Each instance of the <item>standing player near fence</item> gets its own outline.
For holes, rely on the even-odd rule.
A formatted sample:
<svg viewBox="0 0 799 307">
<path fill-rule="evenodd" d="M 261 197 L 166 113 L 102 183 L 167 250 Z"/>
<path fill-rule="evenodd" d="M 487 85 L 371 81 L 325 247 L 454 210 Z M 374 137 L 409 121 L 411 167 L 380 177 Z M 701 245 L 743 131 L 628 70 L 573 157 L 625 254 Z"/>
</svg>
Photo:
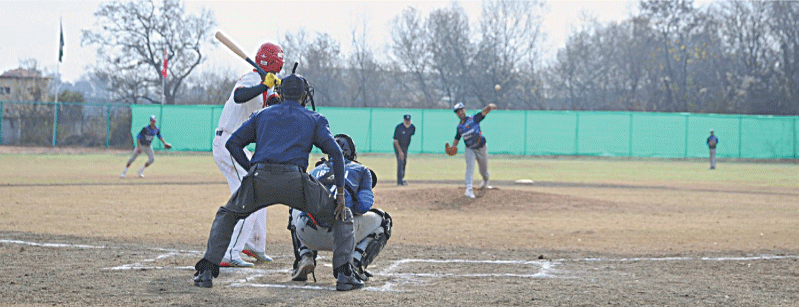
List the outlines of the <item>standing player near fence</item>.
<svg viewBox="0 0 799 307">
<path fill-rule="evenodd" d="M 709 148 L 710 168 L 712 170 L 716 168 L 716 147 L 718 142 L 718 138 L 714 135 L 714 130 L 710 128 L 710 136 L 707 138 L 706 142 Z"/>
<path fill-rule="evenodd" d="M 458 103 L 452 108 L 460 119 L 456 129 L 456 134 L 452 145 L 450 148 L 449 143 L 445 144 L 445 151 L 450 155 L 455 155 L 457 152 L 457 145 L 461 137 L 463 137 L 465 146 L 466 171 L 465 176 L 466 191 L 464 195 L 470 198 L 475 198 L 473 191 L 473 177 L 475 159 L 479 165 L 479 169 L 483 179 L 480 189 L 487 188 L 491 188 L 488 184 L 489 179 L 488 166 L 488 161 L 486 145 L 486 140 L 482 133 L 479 124 L 491 110 L 496 109 L 496 105 L 492 103 L 482 109 L 482 111 L 472 116 L 467 116 L 465 108 L 462 103 Z"/>
<path fill-rule="evenodd" d="M 232 133 L 242 125 L 250 116 L 254 112 L 279 101 L 278 96 L 273 87 L 281 82 L 274 75 L 282 70 L 283 62 L 283 49 L 278 45 L 267 41 L 260 47 L 254 61 L 268 74 L 262 78 L 255 69 L 241 77 L 235 85 L 233 90 L 222 111 L 213 144 L 213 157 L 218 167 L 227 180 L 231 194 L 238 190 L 243 176 L 247 174 L 247 170 L 241 167 L 233 158 L 225 146 Z M 250 267 L 254 265 L 243 259 L 239 253 L 245 253 L 260 262 L 271 262 L 271 258 L 265 254 L 266 234 L 266 208 L 263 208 L 236 223 L 230 243 L 220 265 L 231 267 Z M 248 159 L 252 157 L 252 153 L 245 148 L 244 151 Z"/>
<path fill-rule="evenodd" d="M 148 155 L 148 160 L 138 171 L 139 177 L 144 177 L 143 170 L 154 162 L 154 153 L 151 144 L 156 135 L 164 145 L 164 149 L 170 149 L 172 145 L 163 140 L 160 130 L 156 125 L 156 115 L 150 115 L 150 124 L 142 128 L 142 130 L 137 134 L 136 139 L 137 144 L 123 171 L 120 176 L 122 178 L 126 178 L 126 173 L 131 164 L 133 163 L 140 153 L 144 152 Z"/>
<path fill-rule="evenodd" d="M 393 142 L 397 164 L 397 185 L 407 185 L 407 183 L 404 179 L 406 166 L 408 155 L 408 148 L 411 140 L 411 136 L 415 134 L 415 127 L 411 122 L 411 115 L 406 113 L 403 117 L 403 122 L 397 125 L 395 129 Z"/>
</svg>

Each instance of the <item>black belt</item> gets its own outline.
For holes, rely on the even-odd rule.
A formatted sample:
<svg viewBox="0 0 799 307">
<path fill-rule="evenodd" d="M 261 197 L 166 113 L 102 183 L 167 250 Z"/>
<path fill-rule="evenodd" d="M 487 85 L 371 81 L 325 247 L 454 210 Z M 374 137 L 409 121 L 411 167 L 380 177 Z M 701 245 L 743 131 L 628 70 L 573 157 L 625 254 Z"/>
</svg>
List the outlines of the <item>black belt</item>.
<svg viewBox="0 0 799 307">
<path fill-rule="evenodd" d="M 223 132 L 222 130 L 216 130 L 215 132 L 216 136 L 221 136 Z"/>
<path fill-rule="evenodd" d="M 263 170 L 276 172 L 285 171 L 295 171 L 304 172 L 300 167 L 296 165 L 286 164 L 278 164 L 260 163 L 256 163 L 256 166 L 258 170 Z"/>
</svg>

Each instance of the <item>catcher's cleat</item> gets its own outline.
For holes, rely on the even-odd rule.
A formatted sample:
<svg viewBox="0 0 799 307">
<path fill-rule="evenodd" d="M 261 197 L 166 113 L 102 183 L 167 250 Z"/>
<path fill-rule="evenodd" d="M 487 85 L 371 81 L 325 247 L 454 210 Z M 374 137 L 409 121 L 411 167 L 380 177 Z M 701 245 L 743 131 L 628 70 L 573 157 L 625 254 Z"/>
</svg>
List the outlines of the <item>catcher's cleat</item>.
<svg viewBox="0 0 799 307">
<path fill-rule="evenodd" d="M 310 272 L 314 278 L 314 282 L 316 282 L 314 271 L 315 267 L 315 262 L 313 258 L 308 254 L 303 255 L 298 265 L 296 270 L 292 273 L 292 281 L 307 281 L 307 276 Z"/>
<path fill-rule="evenodd" d="M 472 189 L 470 188 L 466 189 L 466 190 L 464 194 L 466 197 L 474 199 L 475 197 L 475 196 Z"/>
<path fill-rule="evenodd" d="M 338 269 L 338 273 L 336 287 L 336 291 L 348 291 L 362 288 L 365 284 L 359 280 L 354 273 L 350 267 L 345 269 Z M 345 264 L 345 266 L 350 266 L 350 264 Z"/>
<path fill-rule="evenodd" d="M 220 264 L 221 267 L 252 267 L 255 265 L 252 263 L 248 262 L 241 259 L 228 259 L 224 258 Z"/>
<path fill-rule="evenodd" d="M 265 252 L 254 252 L 246 249 L 241 252 L 248 256 L 254 258 L 258 263 L 267 262 L 271 262 L 274 260 L 273 259 L 265 254 Z"/>
</svg>

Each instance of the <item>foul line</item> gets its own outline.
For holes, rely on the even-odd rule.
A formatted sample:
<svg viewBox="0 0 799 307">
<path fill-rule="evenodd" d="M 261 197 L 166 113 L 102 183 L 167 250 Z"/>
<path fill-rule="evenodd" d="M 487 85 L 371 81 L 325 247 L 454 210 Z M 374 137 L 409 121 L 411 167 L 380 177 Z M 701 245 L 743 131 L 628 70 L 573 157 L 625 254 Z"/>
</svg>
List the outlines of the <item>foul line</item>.
<svg viewBox="0 0 799 307">
<path fill-rule="evenodd" d="M 381 277 L 385 276 L 394 280 L 384 281 L 382 286 L 364 287 L 363 290 L 378 292 L 407 292 L 406 290 L 396 289 L 396 285 L 411 283 L 416 283 L 415 279 L 424 278 L 544 278 L 556 277 L 559 270 L 554 268 L 562 263 L 587 262 L 629 262 L 652 261 L 745 261 L 799 259 L 799 255 L 759 255 L 757 256 L 727 257 L 643 257 L 621 258 L 596 258 L 525 260 L 485 260 L 451 259 L 446 260 L 436 259 L 404 259 L 393 261 L 387 266 L 376 274 Z M 403 272 L 398 272 L 402 267 L 413 263 L 434 264 L 479 264 L 538 266 L 529 274 L 499 273 L 482 273 L 462 274 L 438 272 L 425 273 Z M 223 272 L 233 275 L 232 281 L 228 281 L 227 286 L 235 287 L 272 288 L 335 291 L 335 287 L 304 284 L 276 283 L 255 283 L 251 281 L 269 274 L 273 275 L 290 273 L 290 269 L 222 268 Z M 159 260 L 172 257 L 196 257 L 204 253 L 200 251 L 142 247 L 147 250 L 162 252 L 153 258 L 144 259 L 139 262 L 100 269 L 104 270 L 194 270 L 194 266 L 163 266 L 145 265 Z M 45 243 L 8 239 L 0 239 L 0 244 L 15 244 L 49 248 L 108 249 L 117 249 L 122 247 L 99 246 L 80 244 L 58 243 Z M 243 275 L 243 278 L 235 279 L 235 275 Z"/>
</svg>

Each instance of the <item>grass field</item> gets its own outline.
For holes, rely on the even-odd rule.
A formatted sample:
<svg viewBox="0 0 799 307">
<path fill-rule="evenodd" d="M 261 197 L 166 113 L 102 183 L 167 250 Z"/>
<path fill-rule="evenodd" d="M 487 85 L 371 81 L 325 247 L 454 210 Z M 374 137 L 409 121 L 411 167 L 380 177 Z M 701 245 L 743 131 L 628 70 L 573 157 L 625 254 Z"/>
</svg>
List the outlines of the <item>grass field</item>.
<svg viewBox="0 0 799 307">
<path fill-rule="evenodd" d="M 407 170 L 408 187 L 396 187 L 394 155 L 364 154 L 358 160 L 374 169 L 381 180 L 375 190 L 376 206 L 385 209 L 395 219 L 395 234 L 374 265 L 378 275 L 365 291 L 346 296 L 325 294 L 331 281 L 327 270 L 317 271 L 321 283 L 298 285 L 285 279 L 291 256 L 284 205 L 269 207 L 267 248 L 277 262 L 253 271 L 225 271 L 213 289 L 214 299 L 203 299 L 201 290 L 190 285 L 190 268 L 204 249 L 213 215 L 229 196 L 227 185 L 209 153 L 157 152 L 155 162 L 140 179 L 134 172 L 147 158 L 139 157 L 124 180 L 118 177 L 129 155 L 127 151 L 60 151 L 0 148 L 0 259 L 11 266 L 0 271 L 0 283 L 10 285 L 0 292 L 0 304 L 155 305 L 248 305 L 253 297 L 273 305 L 295 306 L 299 303 L 347 306 L 367 300 L 376 305 L 685 305 L 792 305 L 799 300 L 797 255 L 799 251 L 799 165 L 791 162 L 753 162 L 720 160 L 716 170 L 709 170 L 706 160 L 490 156 L 489 169 L 495 190 L 480 191 L 476 200 L 463 198 L 463 156 L 411 155 Z M 58 274 L 71 275 L 75 267 L 80 274 L 74 278 L 91 278 L 91 287 L 62 285 Z M 106 246 L 88 251 L 71 246 L 55 253 L 48 243 Z M 125 273 L 112 269 L 132 264 L 157 263 Z M 530 185 L 513 184 L 518 178 L 534 180 Z M 754 266 L 757 270 L 740 270 L 741 266 Z M 37 258 L 48 254 L 47 264 Z M 177 251 L 158 256 L 166 249 Z M 518 273 L 520 262 L 526 273 Z"/>
</svg>

